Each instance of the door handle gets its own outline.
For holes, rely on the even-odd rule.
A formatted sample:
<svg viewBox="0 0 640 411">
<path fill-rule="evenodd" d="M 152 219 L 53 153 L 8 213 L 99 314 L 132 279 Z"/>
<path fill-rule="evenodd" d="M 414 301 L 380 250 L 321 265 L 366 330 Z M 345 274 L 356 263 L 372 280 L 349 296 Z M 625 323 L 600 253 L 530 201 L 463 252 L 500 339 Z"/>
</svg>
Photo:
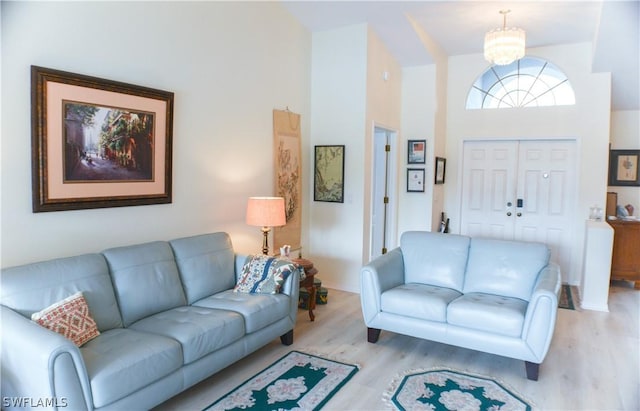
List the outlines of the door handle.
<svg viewBox="0 0 640 411">
<path fill-rule="evenodd" d="M 510 211 L 506 213 L 507 216 L 511 216 L 512 214 Z"/>
<path fill-rule="evenodd" d="M 516 215 L 518 216 L 516 217 L 521 217 L 522 215 L 521 211 L 520 213 L 519 211 Z"/>
</svg>

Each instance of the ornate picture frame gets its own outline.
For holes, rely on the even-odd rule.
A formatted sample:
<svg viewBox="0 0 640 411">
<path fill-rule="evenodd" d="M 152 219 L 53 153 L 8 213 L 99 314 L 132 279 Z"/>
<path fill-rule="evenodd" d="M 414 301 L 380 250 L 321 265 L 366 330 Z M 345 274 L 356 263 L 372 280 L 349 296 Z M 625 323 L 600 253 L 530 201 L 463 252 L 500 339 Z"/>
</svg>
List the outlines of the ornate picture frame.
<svg viewBox="0 0 640 411">
<path fill-rule="evenodd" d="M 345 145 L 315 145 L 314 166 L 314 201 L 344 203 L 344 177 L 345 149 Z"/>
<path fill-rule="evenodd" d="M 610 150 L 609 173 L 609 186 L 640 186 L 640 150 Z"/>
<path fill-rule="evenodd" d="M 57 211 L 172 203 L 172 129 L 174 93 L 95 77 L 35 66 L 31 66 L 32 127 L 32 200 L 33 212 Z"/>
</svg>

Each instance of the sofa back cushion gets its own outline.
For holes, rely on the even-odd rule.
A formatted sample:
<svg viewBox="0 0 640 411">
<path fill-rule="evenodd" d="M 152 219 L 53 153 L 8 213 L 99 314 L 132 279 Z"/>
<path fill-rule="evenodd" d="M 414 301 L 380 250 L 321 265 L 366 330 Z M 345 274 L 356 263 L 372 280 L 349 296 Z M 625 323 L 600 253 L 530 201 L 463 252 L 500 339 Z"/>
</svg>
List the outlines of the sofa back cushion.
<svg viewBox="0 0 640 411">
<path fill-rule="evenodd" d="M 227 233 L 222 232 L 182 238 L 170 241 L 185 291 L 188 305 L 201 299 L 234 287 L 236 281 L 235 270 L 235 258 L 231 240 Z"/>
<path fill-rule="evenodd" d="M 416 231 L 409 231 L 402 234 L 401 239 L 401 248 L 403 256 L 405 269 L 405 283 L 419 283 L 449 288 L 462 292 L 470 238 L 458 235 Z"/>
<path fill-rule="evenodd" d="M 186 304 L 186 300 L 171 247 L 169 243 L 157 241 L 143 244 L 114 248 L 103 251 L 109 267 L 125 327 L 142 318 L 160 312 Z"/>
<path fill-rule="evenodd" d="M 78 292 L 82 292 L 89 307 L 89 311 L 101 332 L 111 329 L 122 327 L 122 322 L 106 261 L 101 254 L 85 254 L 72 257 L 51 260 L 3 269 L 1 274 L 0 301 L 6 306 L 28 318 L 34 313 L 43 309 Z"/>
<path fill-rule="evenodd" d="M 470 245 L 469 258 L 463 293 L 478 292 L 508 297 L 513 297 L 529 301 L 534 286 L 539 272 L 548 264 L 550 255 L 549 249 L 546 245 L 539 243 L 481 238 L 473 238 Z"/>
</svg>

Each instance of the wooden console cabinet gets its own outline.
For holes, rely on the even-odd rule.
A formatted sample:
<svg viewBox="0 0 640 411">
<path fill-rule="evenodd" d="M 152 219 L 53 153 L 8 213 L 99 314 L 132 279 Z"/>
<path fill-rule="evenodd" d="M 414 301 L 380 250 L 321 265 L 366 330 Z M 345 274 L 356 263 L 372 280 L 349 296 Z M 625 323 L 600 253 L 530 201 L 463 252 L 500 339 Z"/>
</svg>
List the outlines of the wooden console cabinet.
<svg viewBox="0 0 640 411">
<path fill-rule="evenodd" d="M 640 289 L 640 221 L 609 220 L 608 222 L 614 230 L 614 237 L 613 252 L 611 270 L 611 279 L 621 279 L 635 282 L 634 288 Z"/>
</svg>

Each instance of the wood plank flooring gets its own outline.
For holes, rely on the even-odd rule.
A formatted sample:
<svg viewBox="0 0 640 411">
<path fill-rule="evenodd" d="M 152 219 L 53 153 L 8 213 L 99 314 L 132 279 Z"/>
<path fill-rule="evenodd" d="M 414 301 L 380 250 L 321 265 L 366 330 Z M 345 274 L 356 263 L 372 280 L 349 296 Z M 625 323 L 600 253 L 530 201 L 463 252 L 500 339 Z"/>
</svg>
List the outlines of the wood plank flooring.
<svg viewBox="0 0 640 411">
<path fill-rule="evenodd" d="M 623 282 L 615 282 L 610 289 L 609 313 L 581 310 L 575 294 L 576 311 L 559 309 L 558 320 L 550 351 L 540 369 L 540 378 L 537 382 L 526 380 L 524 362 L 383 331 L 377 344 L 371 344 L 366 341 L 366 329 L 363 322 L 358 294 L 329 289 L 329 304 L 317 306 L 315 322 L 310 322 L 307 312 L 300 309 L 294 333 L 294 344 L 288 348 L 276 340 L 251 355 L 157 407 L 157 411 L 178 410 L 201 410 L 293 349 L 360 365 L 361 369 L 327 404 L 323 410 L 376 410 L 391 409 L 382 398 L 393 380 L 406 370 L 442 367 L 488 376 L 503 382 L 521 394 L 541 410 L 640 410 L 640 345 L 639 330 L 640 292 Z"/>
</svg>

